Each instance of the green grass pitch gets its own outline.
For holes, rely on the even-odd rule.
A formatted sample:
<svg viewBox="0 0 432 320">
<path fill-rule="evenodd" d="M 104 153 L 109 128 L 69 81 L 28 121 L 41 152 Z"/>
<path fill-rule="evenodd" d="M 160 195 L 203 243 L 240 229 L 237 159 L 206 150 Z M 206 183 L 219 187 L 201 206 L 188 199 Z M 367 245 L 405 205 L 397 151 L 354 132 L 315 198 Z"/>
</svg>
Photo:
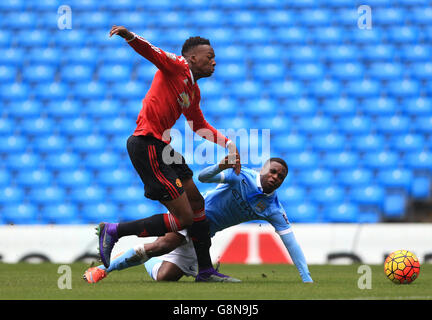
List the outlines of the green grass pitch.
<svg viewBox="0 0 432 320">
<path fill-rule="evenodd" d="M 156 282 L 151 280 L 144 267 L 140 266 L 121 271 L 114 271 L 98 284 L 89 284 L 82 280 L 82 275 L 88 265 L 81 263 L 70 264 L 71 276 L 71 289 L 59 289 L 58 282 L 67 273 L 58 273 L 60 265 L 48 263 L 32 264 L 27 263 L 11 264 L 0 263 L 0 281 L 1 285 L 0 300 L 147 300 L 270 300 L 351 299 L 428 300 L 432 299 L 432 265 L 428 264 L 422 265 L 419 278 L 409 285 L 396 285 L 386 278 L 381 265 L 371 266 L 372 274 L 371 289 L 359 289 L 358 282 L 362 274 L 358 273 L 359 265 L 311 265 L 310 270 L 315 282 L 311 284 L 303 284 L 295 267 L 291 265 L 222 265 L 219 271 L 241 279 L 243 283 L 194 283 L 190 277 L 177 282 Z"/>
</svg>

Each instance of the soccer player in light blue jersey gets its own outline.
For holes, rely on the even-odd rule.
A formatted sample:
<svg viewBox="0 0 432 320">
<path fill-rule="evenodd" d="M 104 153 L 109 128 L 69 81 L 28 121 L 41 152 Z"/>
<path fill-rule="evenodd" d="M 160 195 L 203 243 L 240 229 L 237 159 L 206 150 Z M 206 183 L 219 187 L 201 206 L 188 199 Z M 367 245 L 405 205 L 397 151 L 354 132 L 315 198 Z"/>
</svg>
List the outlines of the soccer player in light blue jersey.
<svg viewBox="0 0 432 320">
<path fill-rule="evenodd" d="M 255 220 L 266 220 L 272 225 L 284 244 L 304 283 L 313 282 L 302 250 L 295 237 L 285 211 L 277 198 L 276 189 L 280 187 L 288 173 L 288 168 L 284 160 L 277 158 L 271 158 L 265 163 L 260 172 L 243 167 L 239 175 L 234 174 L 233 164 L 228 164 L 226 156 L 220 163 L 206 168 L 199 175 L 199 181 L 207 183 L 218 183 L 217 187 L 205 195 L 206 214 L 210 223 L 210 232 L 212 237 L 217 232 L 243 222 Z M 114 270 L 119 270 L 144 263 L 149 274 L 154 280 L 163 281 L 177 281 L 183 276 L 197 276 L 197 260 L 194 250 L 193 244 L 186 231 L 165 234 L 154 242 L 138 246 L 127 251 L 112 261 L 110 267 L 106 269 L 103 265 L 88 269 L 84 275 L 84 279 L 91 283 L 97 282 L 107 276 L 108 273 Z M 230 282 L 238 282 L 238 279 L 230 278 Z"/>
</svg>

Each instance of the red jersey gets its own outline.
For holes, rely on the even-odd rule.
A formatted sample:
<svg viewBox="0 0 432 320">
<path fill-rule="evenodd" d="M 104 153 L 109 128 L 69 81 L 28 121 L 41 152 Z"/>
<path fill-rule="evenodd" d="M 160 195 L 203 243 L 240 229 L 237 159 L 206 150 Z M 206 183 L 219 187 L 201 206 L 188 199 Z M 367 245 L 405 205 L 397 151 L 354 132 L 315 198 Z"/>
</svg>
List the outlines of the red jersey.
<svg viewBox="0 0 432 320">
<path fill-rule="evenodd" d="M 154 46 L 140 36 L 136 35 L 134 39 L 128 41 L 129 45 L 138 53 L 154 64 L 158 69 L 155 75 L 150 88 L 142 102 L 142 106 L 136 122 L 137 126 L 133 134 L 134 136 L 147 135 L 151 135 L 169 144 L 170 138 L 169 131 L 183 113 L 190 124 L 192 130 L 206 139 L 225 147 L 228 139 L 208 123 L 205 119 L 200 107 L 200 90 L 184 57 L 166 52 Z M 212 133 L 206 136 L 205 132 Z M 207 129 L 203 133 L 202 129 Z"/>
</svg>

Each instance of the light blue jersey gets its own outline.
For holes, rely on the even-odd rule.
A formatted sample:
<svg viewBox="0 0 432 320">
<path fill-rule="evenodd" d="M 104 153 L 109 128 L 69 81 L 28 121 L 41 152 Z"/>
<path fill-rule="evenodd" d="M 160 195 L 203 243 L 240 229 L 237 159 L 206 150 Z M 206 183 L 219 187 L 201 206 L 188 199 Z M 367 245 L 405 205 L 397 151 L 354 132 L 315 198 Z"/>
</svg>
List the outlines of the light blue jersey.
<svg viewBox="0 0 432 320">
<path fill-rule="evenodd" d="M 220 173 L 217 167 L 212 166 L 201 172 L 199 179 L 203 182 L 221 182 L 218 186 L 204 195 L 206 215 L 210 222 L 210 231 L 212 237 L 217 232 L 240 223 L 253 220 L 264 220 L 269 222 L 275 229 L 277 233 L 281 235 L 289 231 L 290 225 L 284 209 L 278 200 L 276 192 L 270 194 L 266 194 L 262 191 L 259 172 L 243 167 L 239 175 L 235 174 L 234 169 L 228 169 Z"/>
</svg>

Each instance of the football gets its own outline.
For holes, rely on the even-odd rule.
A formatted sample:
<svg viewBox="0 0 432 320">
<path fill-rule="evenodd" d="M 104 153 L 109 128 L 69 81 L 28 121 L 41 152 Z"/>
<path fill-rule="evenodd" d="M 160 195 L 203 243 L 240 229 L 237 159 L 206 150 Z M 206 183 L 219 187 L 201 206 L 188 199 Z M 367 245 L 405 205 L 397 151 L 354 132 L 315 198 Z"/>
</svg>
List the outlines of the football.
<svg viewBox="0 0 432 320">
<path fill-rule="evenodd" d="M 420 268 L 420 264 L 418 259 L 415 254 L 407 250 L 398 250 L 391 253 L 385 260 L 384 267 L 384 271 L 388 279 L 397 284 L 408 284 L 412 282 L 419 276 Z"/>
</svg>

